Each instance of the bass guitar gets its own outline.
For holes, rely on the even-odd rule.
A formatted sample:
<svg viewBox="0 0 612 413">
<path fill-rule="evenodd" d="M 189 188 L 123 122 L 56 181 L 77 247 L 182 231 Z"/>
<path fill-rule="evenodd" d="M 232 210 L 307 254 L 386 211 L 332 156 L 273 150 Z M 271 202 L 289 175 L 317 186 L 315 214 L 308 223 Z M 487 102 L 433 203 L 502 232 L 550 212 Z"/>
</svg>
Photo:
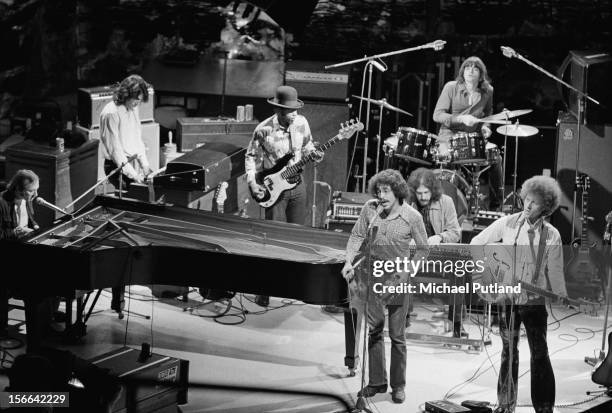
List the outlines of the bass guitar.
<svg viewBox="0 0 612 413">
<path fill-rule="evenodd" d="M 313 153 L 304 157 L 299 161 L 291 165 L 288 164 L 293 157 L 293 153 L 289 153 L 278 160 L 272 168 L 266 169 L 256 174 L 256 182 L 263 188 L 263 195 L 258 196 L 250 189 L 252 198 L 261 206 L 265 208 L 273 206 L 278 200 L 281 194 L 286 191 L 295 188 L 299 183 L 299 177 L 304 166 L 316 159 Z M 342 126 L 338 134 L 323 145 L 316 148 L 320 151 L 325 151 L 337 143 L 343 140 L 348 139 L 356 132 L 363 130 L 364 126 L 363 123 L 352 120 L 340 126 Z"/>
</svg>

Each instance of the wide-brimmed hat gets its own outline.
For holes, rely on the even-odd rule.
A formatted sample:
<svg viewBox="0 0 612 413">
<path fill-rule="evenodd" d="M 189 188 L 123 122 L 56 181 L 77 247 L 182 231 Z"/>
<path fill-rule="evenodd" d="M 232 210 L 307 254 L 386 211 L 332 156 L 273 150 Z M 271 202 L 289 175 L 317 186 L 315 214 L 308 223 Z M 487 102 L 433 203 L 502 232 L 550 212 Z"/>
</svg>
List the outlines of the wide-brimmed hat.
<svg viewBox="0 0 612 413">
<path fill-rule="evenodd" d="M 296 89 L 290 86 L 279 86 L 276 91 L 275 97 L 267 100 L 269 104 L 279 107 L 289 109 L 298 109 L 303 107 L 304 103 L 298 99 L 298 95 Z"/>
</svg>

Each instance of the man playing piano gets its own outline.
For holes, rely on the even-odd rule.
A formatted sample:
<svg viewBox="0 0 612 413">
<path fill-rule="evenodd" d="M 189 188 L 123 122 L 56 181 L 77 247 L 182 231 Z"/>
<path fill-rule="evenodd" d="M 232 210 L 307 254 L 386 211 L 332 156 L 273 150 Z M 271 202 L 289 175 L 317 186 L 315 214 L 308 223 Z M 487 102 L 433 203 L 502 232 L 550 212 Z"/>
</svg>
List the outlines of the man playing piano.
<svg viewBox="0 0 612 413">
<path fill-rule="evenodd" d="M 345 264 L 341 272 L 346 280 L 352 280 L 355 274 L 353 262 L 364 242 L 369 243 L 370 248 L 381 252 L 389 259 L 409 255 L 411 241 L 415 240 L 417 248 L 412 259 L 425 258 L 427 251 L 427 237 L 422 218 L 415 209 L 409 205 L 409 189 L 404 179 L 398 171 L 389 169 L 380 172 L 370 179 L 368 186 L 369 193 L 378 198 L 365 204 L 360 216 L 353 229 L 347 245 Z M 390 384 L 392 389 L 392 399 L 396 404 L 405 401 L 406 363 L 405 323 L 408 308 L 408 293 L 386 305 L 370 291 L 367 295 L 367 317 L 369 328 L 368 357 L 369 367 L 369 383 L 358 396 L 371 397 L 378 393 L 386 393 L 388 384 L 384 351 L 385 306 L 388 311 L 389 336 L 391 340 Z M 409 274 L 403 273 L 406 280 Z"/>
<path fill-rule="evenodd" d="M 26 236 L 39 227 L 34 219 L 33 201 L 37 193 L 39 186 L 39 178 L 32 170 L 18 170 L 15 175 L 10 180 L 6 190 L 0 193 L 0 239 L 18 239 Z"/>
<path fill-rule="evenodd" d="M 307 119 L 297 113 L 297 109 L 303 107 L 303 102 L 299 99 L 295 88 L 288 86 L 278 86 L 274 98 L 268 99 L 268 103 L 273 106 L 274 114 L 259 124 L 254 131 L 245 156 L 245 168 L 249 186 L 255 197 L 263 195 L 263 187 L 256 182 L 256 174 L 263 169 L 268 169 L 274 166 L 278 160 L 289 153 L 293 153 L 293 158 L 289 164 L 293 164 L 301 159 L 302 155 L 308 155 L 314 152 L 319 162 L 323 157 L 323 153 L 316 150 Z M 304 225 L 306 217 L 306 192 L 305 185 L 298 176 L 300 182 L 296 187 L 281 194 L 278 201 L 272 206 L 265 209 L 265 219 L 299 224 Z M 269 303 L 269 296 L 256 296 L 256 303 L 266 307 Z"/>
<path fill-rule="evenodd" d="M 561 191 L 556 179 L 544 176 L 535 176 L 524 182 L 521 191 L 524 207 L 522 212 L 500 218 L 471 240 L 471 245 L 483 245 L 501 242 L 500 248 L 507 246 L 514 248 L 516 256 L 514 270 L 517 279 L 548 290 L 563 297 L 567 296 L 563 267 L 563 254 L 560 234 L 557 229 L 544 219 L 551 214 L 559 207 Z M 548 352 L 546 335 L 547 327 L 547 313 L 544 298 L 528 296 L 523 292 L 519 297 L 519 305 L 512 303 L 498 309 L 500 316 L 500 330 L 503 346 L 497 389 L 498 397 L 498 407 L 495 413 L 513 413 L 516 405 L 518 372 L 518 343 L 521 329 L 519 325 L 524 324 L 531 356 L 531 393 L 532 403 L 536 413 L 552 413 L 555 400 L 555 378 Z M 509 361 L 512 352 L 512 367 Z M 510 378 L 509 367 L 512 371 Z"/>
<path fill-rule="evenodd" d="M 139 106 L 142 101 L 148 101 L 149 95 L 149 85 L 139 75 L 130 75 L 121 81 L 114 93 L 113 98 L 103 109 L 100 116 L 100 136 L 105 162 L 104 168 L 106 175 L 118 167 L 122 166 L 121 172 L 111 177 L 109 181 L 116 187 L 120 186 L 119 179 L 123 179 L 123 185 L 128 187 L 131 182 L 142 183 L 152 171 L 146 156 L 145 147 L 141 135 L 141 126 L 139 114 Z M 120 313 L 124 305 L 124 287 L 114 287 L 111 308 Z M 130 162 L 128 158 L 134 158 Z"/>
<path fill-rule="evenodd" d="M 418 168 L 411 173 L 408 179 L 408 185 L 416 196 L 416 201 L 411 204 L 423 217 L 429 245 L 437 245 L 441 243 L 458 243 L 461 239 L 461 228 L 458 222 L 456 210 L 452 198 L 442 192 L 441 183 L 435 176 L 432 170 L 424 168 Z M 448 319 L 453 323 L 453 337 L 461 337 L 461 320 L 462 300 L 454 296 L 450 297 Z M 408 314 L 407 323 L 409 318 Z"/>
</svg>

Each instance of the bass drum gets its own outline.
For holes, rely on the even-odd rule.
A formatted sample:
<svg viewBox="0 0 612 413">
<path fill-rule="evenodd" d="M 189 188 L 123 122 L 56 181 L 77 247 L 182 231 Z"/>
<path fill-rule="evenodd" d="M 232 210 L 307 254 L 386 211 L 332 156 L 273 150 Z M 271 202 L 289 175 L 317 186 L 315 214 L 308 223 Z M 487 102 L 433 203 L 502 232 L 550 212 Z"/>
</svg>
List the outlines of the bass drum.
<svg viewBox="0 0 612 413">
<path fill-rule="evenodd" d="M 433 172 L 436 177 L 441 183 L 443 193 L 451 197 L 452 198 L 456 209 L 458 219 L 460 226 L 465 219 L 466 219 L 469 214 L 469 206 L 467 201 L 467 197 L 471 192 L 471 187 L 465 179 L 456 171 L 445 169 L 435 169 Z"/>
</svg>

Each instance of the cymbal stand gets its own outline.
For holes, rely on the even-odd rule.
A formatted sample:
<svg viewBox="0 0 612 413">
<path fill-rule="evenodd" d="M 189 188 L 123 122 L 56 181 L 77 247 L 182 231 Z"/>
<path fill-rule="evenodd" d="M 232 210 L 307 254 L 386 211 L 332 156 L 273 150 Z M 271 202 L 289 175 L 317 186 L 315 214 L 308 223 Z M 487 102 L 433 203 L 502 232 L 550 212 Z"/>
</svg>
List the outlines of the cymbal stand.
<svg viewBox="0 0 612 413">
<path fill-rule="evenodd" d="M 382 128 L 383 108 L 384 102 L 387 100 L 383 98 L 380 106 L 379 117 L 378 133 L 375 139 L 376 139 L 377 152 L 376 155 L 376 173 L 380 172 L 379 171 L 379 165 L 381 146 Z"/>
<path fill-rule="evenodd" d="M 513 189 L 512 193 L 508 194 L 508 196 L 503 199 L 502 208 L 503 210 L 503 206 L 510 197 L 512 197 L 512 207 L 511 212 L 514 213 L 516 209 L 520 209 L 518 200 L 516 199 L 519 197 L 516 190 L 517 186 L 517 176 L 518 154 L 518 132 L 514 136 L 515 140 L 514 168 L 513 171 Z M 518 131 L 519 120 L 518 122 L 518 118 L 515 125 Z M 505 173 L 505 158 L 504 160 L 504 175 Z M 505 143 L 506 146 L 506 140 Z"/>
<path fill-rule="evenodd" d="M 472 180 L 472 193 L 470 199 L 470 203 L 469 207 L 472 210 L 468 212 L 474 216 L 477 216 L 480 209 L 480 178 L 481 174 L 488 170 L 492 166 L 490 165 L 486 166 L 484 169 L 480 169 L 480 166 L 475 164 L 471 170 L 464 165 L 462 165 L 466 172 L 471 176 Z"/>
</svg>

